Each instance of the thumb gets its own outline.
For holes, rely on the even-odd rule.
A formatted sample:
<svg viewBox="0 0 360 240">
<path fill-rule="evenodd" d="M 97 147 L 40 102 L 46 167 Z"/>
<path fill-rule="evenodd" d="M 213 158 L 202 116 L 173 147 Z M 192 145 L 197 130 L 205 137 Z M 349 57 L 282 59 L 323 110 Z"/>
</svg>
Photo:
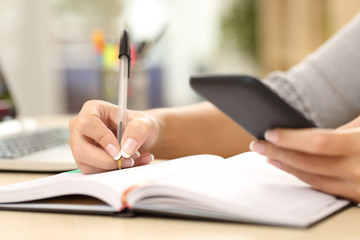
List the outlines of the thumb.
<svg viewBox="0 0 360 240">
<path fill-rule="evenodd" d="M 152 125 L 151 120 L 145 117 L 141 117 L 143 118 L 135 118 L 127 123 L 127 126 L 122 137 L 121 142 L 121 155 L 125 157 L 126 158 L 128 158 L 134 154 L 144 143 L 149 137 L 152 131 Z"/>
</svg>

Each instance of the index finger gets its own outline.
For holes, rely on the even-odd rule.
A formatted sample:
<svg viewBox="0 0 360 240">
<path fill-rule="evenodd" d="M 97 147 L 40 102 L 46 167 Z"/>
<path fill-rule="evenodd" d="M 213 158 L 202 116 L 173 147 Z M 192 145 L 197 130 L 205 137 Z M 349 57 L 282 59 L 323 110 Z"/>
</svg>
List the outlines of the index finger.
<svg viewBox="0 0 360 240">
<path fill-rule="evenodd" d="M 270 130 L 265 133 L 265 139 L 270 142 L 277 146 L 284 148 L 298 151 L 313 154 L 328 156 L 342 156 L 353 153 L 359 151 L 355 143 L 359 143 L 359 134 L 355 134 L 352 132 L 336 132 L 330 129 L 321 129 L 308 128 L 304 129 L 276 129 Z"/>
<path fill-rule="evenodd" d="M 113 132 L 96 116 L 89 116 L 85 117 L 79 117 L 78 122 L 76 127 L 81 134 L 93 140 L 97 143 L 112 157 L 117 161 L 120 157 L 120 147 L 117 139 Z"/>
</svg>

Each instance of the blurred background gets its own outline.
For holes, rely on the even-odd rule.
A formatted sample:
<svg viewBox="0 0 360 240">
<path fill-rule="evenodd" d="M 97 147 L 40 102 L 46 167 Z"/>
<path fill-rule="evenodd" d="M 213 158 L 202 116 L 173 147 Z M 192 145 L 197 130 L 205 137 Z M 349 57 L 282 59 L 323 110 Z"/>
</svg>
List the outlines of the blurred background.
<svg viewBox="0 0 360 240">
<path fill-rule="evenodd" d="M 21 115 L 73 113 L 78 112 L 84 102 L 90 99 L 101 99 L 116 103 L 117 99 L 118 43 L 121 32 L 125 27 L 129 30 L 132 42 L 133 55 L 131 78 L 129 82 L 129 108 L 139 110 L 150 108 L 176 106 L 189 104 L 200 100 L 190 88 L 188 83 L 190 75 L 201 73 L 232 73 L 248 74 L 263 77 L 273 70 L 286 70 L 318 47 L 360 11 L 360 0 L 184 0 L 18 0 L 0 0 L 0 63 Z"/>
</svg>

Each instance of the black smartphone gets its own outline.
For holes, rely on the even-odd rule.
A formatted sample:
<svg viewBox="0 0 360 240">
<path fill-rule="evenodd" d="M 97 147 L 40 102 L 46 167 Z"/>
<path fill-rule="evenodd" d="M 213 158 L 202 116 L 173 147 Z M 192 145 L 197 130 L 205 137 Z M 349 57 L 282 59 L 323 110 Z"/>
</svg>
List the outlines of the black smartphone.
<svg viewBox="0 0 360 240">
<path fill-rule="evenodd" d="M 253 77 L 238 75 L 213 75 L 209 76 L 192 76 L 190 79 L 190 85 L 196 92 L 212 103 L 252 135 L 258 139 L 264 139 L 265 131 L 276 127 L 289 128 L 303 128 L 316 127 L 314 123 L 309 120 L 270 89 L 259 80 Z"/>
</svg>

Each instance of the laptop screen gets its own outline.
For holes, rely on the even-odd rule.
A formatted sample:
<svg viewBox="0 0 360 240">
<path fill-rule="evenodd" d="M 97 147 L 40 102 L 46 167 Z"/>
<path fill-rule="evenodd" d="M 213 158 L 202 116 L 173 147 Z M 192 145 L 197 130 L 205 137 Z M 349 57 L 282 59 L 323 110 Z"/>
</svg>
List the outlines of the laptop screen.
<svg viewBox="0 0 360 240">
<path fill-rule="evenodd" d="M 0 67 L 0 121 L 8 120 L 11 119 L 15 118 L 16 114 L 16 111 L 13 99 L 8 88 L 6 84 L 5 78 Z"/>
</svg>

